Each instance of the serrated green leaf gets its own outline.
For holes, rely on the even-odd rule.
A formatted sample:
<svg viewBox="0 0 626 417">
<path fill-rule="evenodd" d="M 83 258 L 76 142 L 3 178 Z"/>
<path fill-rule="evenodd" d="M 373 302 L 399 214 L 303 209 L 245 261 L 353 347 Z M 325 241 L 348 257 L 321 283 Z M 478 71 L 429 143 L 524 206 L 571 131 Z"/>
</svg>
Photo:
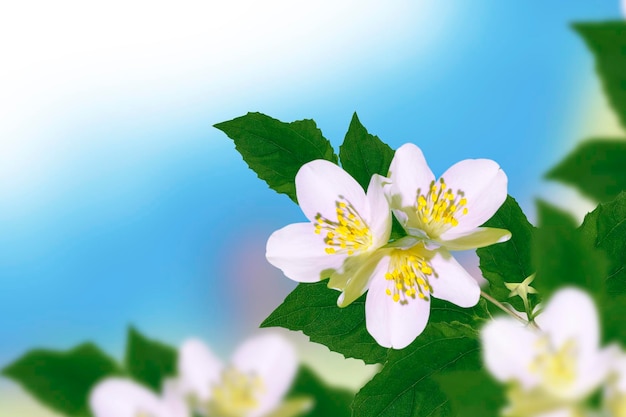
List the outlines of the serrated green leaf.
<svg viewBox="0 0 626 417">
<path fill-rule="evenodd" d="M 556 180 L 574 186 L 583 194 L 597 201 L 607 201 L 616 197 L 622 190 L 626 190 L 626 171 L 624 167 L 626 163 L 626 140 L 593 139 L 585 142 L 580 145 L 560 163 L 546 174 L 546 178 Z"/>
<path fill-rule="evenodd" d="M 572 26 L 583 38 L 589 48 L 595 56 L 597 72 L 600 78 L 611 105 L 616 112 L 622 126 L 626 127 L 626 21 L 621 20 L 617 21 L 592 23 L 578 23 Z"/>
<path fill-rule="evenodd" d="M 424 332 L 407 348 L 389 353 L 387 362 L 381 372 L 362 388 L 355 398 L 353 405 L 353 417 L 449 417 L 451 412 L 449 401 L 434 377 L 455 370 L 477 370 L 481 365 L 477 336 L 474 330 L 465 325 L 456 323 L 429 323 Z"/>
<path fill-rule="evenodd" d="M 287 399 L 301 397 L 310 397 L 313 401 L 314 405 L 310 412 L 301 415 L 301 417 L 350 417 L 351 413 L 350 405 L 355 395 L 348 390 L 330 387 L 319 378 L 312 370 L 305 366 L 301 366 L 289 392 L 286 397 Z"/>
<path fill-rule="evenodd" d="M 532 262 L 531 248 L 533 244 L 533 236 L 536 230 L 528 221 L 518 204 L 513 197 L 509 196 L 493 217 L 483 225 L 489 227 L 507 229 L 513 234 L 509 241 L 478 249 L 476 253 L 481 261 L 479 266 L 484 277 L 490 284 L 488 292 L 497 300 L 509 302 L 519 311 L 524 311 L 524 306 L 522 301 L 519 297 L 509 298 L 510 290 L 506 288 L 505 283 L 519 283 L 535 272 Z M 536 296 L 530 295 L 531 306 L 539 302 Z"/>
<path fill-rule="evenodd" d="M 456 322 L 469 325 L 473 327 L 477 327 L 485 321 L 491 318 L 486 301 L 481 298 L 476 306 L 469 308 L 463 308 L 449 302 L 431 297 L 431 310 L 429 320 L 430 323 L 451 323 Z"/>
<path fill-rule="evenodd" d="M 302 165 L 315 159 L 325 159 L 337 164 L 337 158 L 329 141 L 325 139 L 313 120 L 303 120 L 290 123 L 285 123 L 260 113 L 248 113 L 247 115 L 214 125 L 217 129 L 221 130 L 234 141 L 236 148 L 250 168 L 275 191 L 288 195 L 296 203 L 295 176 Z"/>
<path fill-rule="evenodd" d="M 608 269 L 608 263 L 605 255 L 588 243 L 587 236 L 577 229 L 575 220 L 567 213 L 544 202 L 538 201 L 538 212 L 539 226 L 533 246 L 533 253 L 534 261 L 537 267 L 537 273 L 534 284 L 539 291 L 543 292 L 544 297 L 558 288 L 567 285 L 574 285 L 582 288 L 598 296 L 603 293 Z"/>
<path fill-rule="evenodd" d="M 153 340 L 147 338 L 132 327 L 128 330 L 125 363 L 126 368 L 132 378 L 150 388 L 155 392 L 160 393 L 165 378 L 175 376 L 177 363 L 177 352 L 174 348 Z"/>
<path fill-rule="evenodd" d="M 261 327 L 281 327 L 296 331 L 301 331 L 314 342 L 326 345 L 330 350 L 340 353 L 346 357 L 360 359 L 369 364 L 381 363 L 385 361 L 388 349 L 381 347 L 368 333 L 365 326 L 365 295 L 346 307 L 340 309 L 337 305 L 338 291 L 327 288 L 325 280 L 317 283 L 305 284 L 299 284 L 261 325 Z"/>
<path fill-rule="evenodd" d="M 455 371 L 436 377 L 442 389 L 451 403 L 452 413 L 455 417 L 498 417 L 502 408 L 506 405 L 504 387 L 498 383 L 484 370 L 476 370 L 474 371 Z"/>
<path fill-rule="evenodd" d="M 586 216 L 580 230 L 586 244 L 590 247 L 603 251 L 607 258 L 609 266 L 604 277 L 606 281 L 606 291 L 598 304 L 602 317 L 604 339 L 608 342 L 616 341 L 626 344 L 626 329 L 621 318 L 626 316 L 626 241 L 624 237 L 626 233 L 626 193 L 621 193 L 615 200 L 600 205 L 593 211 Z"/>
<path fill-rule="evenodd" d="M 388 174 L 389 167 L 394 155 L 394 151 L 376 136 L 369 134 L 365 127 L 361 124 L 356 113 L 354 113 L 353 117 L 343 143 L 340 147 L 340 151 L 339 156 L 343 169 L 348 172 L 366 191 L 372 175 L 377 174 L 385 176 Z"/>
<path fill-rule="evenodd" d="M 30 394 L 44 405 L 55 411 L 68 416 L 86 417 L 91 415 L 88 403 L 88 397 L 91 389 L 102 379 L 111 376 L 120 374 L 120 370 L 114 361 L 107 356 L 96 346 L 90 343 L 86 343 L 66 352 L 47 350 L 34 350 L 29 352 L 3 369 L 2 374 L 21 385 Z"/>
</svg>

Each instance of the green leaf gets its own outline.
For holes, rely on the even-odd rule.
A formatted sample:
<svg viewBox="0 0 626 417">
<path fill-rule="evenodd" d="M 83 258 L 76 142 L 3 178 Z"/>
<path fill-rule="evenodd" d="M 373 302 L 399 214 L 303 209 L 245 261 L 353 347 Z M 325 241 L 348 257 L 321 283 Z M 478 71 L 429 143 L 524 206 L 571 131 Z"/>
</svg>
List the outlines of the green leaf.
<svg viewBox="0 0 626 417">
<path fill-rule="evenodd" d="M 543 292 L 544 297 L 558 288 L 565 285 L 573 285 L 583 288 L 596 295 L 601 295 L 605 287 L 605 279 L 608 268 L 608 263 L 604 254 L 596 248 L 591 247 L 587 241 L 588 237 L 576 228 L 576 222 L 570 215 L 544 202 L 538 201 L 538 208 L 539 227 L 533 247 L 533 254 L 537 268 L 537 273 L 534 284 L 538 290 Z"/>
<path fill-rule="evenodd" d="M 310 412 L 302 415 L 302 417 L 350 417 L 351 413 L 350 405 L 355 395 L 348 390 L 329 387 L 310 369 L 305 366 L 301 366 L 296 377 L 291 389 L 286 397 L 288 399 L 296 397 L 309 397 L 313 400 L 314 404 Z"/>
<path fill-rule="evenodd" d="M 346 357 L 360 359 L 369 364 L 381 363 L 385 361 L 388 349 L 381 347 L 368 333 L 365 326 L 365 295 L 346 307 L 340 309 L 337 305 L 338 291 L 327 288 L 325 280 L 317 283 L 300 284 L 287 296 L 282 304 L 262 323 L 260 327 L 281 327 L 296 331 L 301 331 L 309 337 L 311 341 L 326 345 L 330 350 L 340 353 Z"/>
<path fill-rule="evenodd" d="M 91 343 L 87 343 L 65 352 L 46 350 L 34 350 L 27 353 L 16 361 L 3 369 L 2 374 L 16 382 L 44 405 L 55 411 L 64 415 L 82 417 L 90 416 L 88 398 L 90 391 L 95 384 L 106 377 L 121 374 L 118 366 L 96 346 Z"/>
<path fill-rule="evenodd" d="M 481 298 L 476 306 L 469 308 L 463 308 L 449 302 L 431 297 L 431 310 L 429 320 L 430 323 L 451 323 L 456 322 L 469 325 L 473 327 L 477 327 L 485 321 L 491 318 L 488 308 L 486 300 Z"/>
<path fill-rule="evenodd" d="M 316 159 L 325 159 L 337 164 L 337 158 L 329 141 L 325 139 L 313 120 L 303 120 L 290 123 L 285 123 L 260 113 L 248 113 L 247 115 L 214 125 L 217 129 L 221 130 L 234 141 L 236 148 L 250 168 L 275 191 L 288 195 L 296 203 L 295 176 L 302 165 Z"/>
<path fill-rule="evenodd" d="M 583 194 L 597 201 L 607 201 L 616 197 L 622 190 L 626 190 L 626 140 L 597 139 L 584 142 L 580 145 L 559 164 L 546 174 L 546 178 L 556 180 L 574 186 Z"/>
<path fill-rule="evenodd" d="M 481 365 L 477 335 L 470 327 L 457 323 L 430 323 L 422 334 L 409 346 L 402 350 L 389 352 L 388 361 L 381 372 L 374 377 L 357 395 L 353 404 L 353 417 L 446 417 L 451 415 L 451 407 L 448 399 L 439 386 L 435 378 L 450 371 L 457 370 L 477 370 Z"/>
<path fill-rule="evenodd" d="M 173 348 L 156 341 L 148 339 L 132 327 L 128 331 L 125 363 L 127 370 L 132 378 L 150 388 L 155 392 L 160 393 L 164 379 L 168 377 L 175 376 L 177 364 L 177 351 Z"/>
<path fill-rule="evenodd" d="M 388 174 L 389 167 L 394 155 L 394 151 L 377 137 L 368 133 L 366 129 L 360 122 L 355 112 L 353 117 L 343 143 L 340 147 L 340 151 L 339 155 L 343 169 L 359 182 L 366 191 L 372 175 L 377 174 L 385 176 Z"/>
<path fill-rule="evenodd" d="M 626 233 L 626 193 L 621 193 L 615 200 L 607 203 L 601 204 L 592 212 L 587 215 L 580 229 L 586 244 L 591 248 L 601 250 L 606 255 L 608 262 L 608 269 L 603 276 L 606 281 L 606 290 L 598 305 L 603 318 L 604 335 L 606 342 L 618 341 L 626 344 L 626 328 L 623 324 L 622 318 L 626 316 L 626 241 L 624 237 Z M 598 271 L 599 275 L 603 271 Z"/>
<path fill-rule="evenodd" d="M 580 34 L 596 58 L 596 68 L 611 105 L 616 112 L 622 126 L 626 127 L 626 21 L 621 20 L 617 21 L 594 23 L 579 23 L 572 26 Z"/>
<path fill-rule="evenodd" d="M 477 370 L 473 371 L 456 371 L 436 377 L 436 379 L 449 399 L 452 407 L 452 414 L 456 417 L 498 417 L 502 408 L 506 405 L 504 387 L 498 383 L 484 370 Z"/>
<path fill-rule="evenodd" d="M 506 288 L 505 283 L 520 283 L 534 272 L 531 251 L 535 229 L 528 221 L 518 204 L 513 197 L 508 196 L 504 203 L 490 220 L 486 222 L 483 226 L 507 229 L 513 234 L 509 241 L 492 245 L 484 248 L 476 249 L 480 260 L 480 268 L 483 275 L 490 285 L 488 292 L 497 300 L 509 302 L 519 311 L 524 311 L 524 306 L 520 297 L 509 298 L 510 290 Z M 538 302 L 537 296 L 530 295 L 531 306 Z"/>
</svg>

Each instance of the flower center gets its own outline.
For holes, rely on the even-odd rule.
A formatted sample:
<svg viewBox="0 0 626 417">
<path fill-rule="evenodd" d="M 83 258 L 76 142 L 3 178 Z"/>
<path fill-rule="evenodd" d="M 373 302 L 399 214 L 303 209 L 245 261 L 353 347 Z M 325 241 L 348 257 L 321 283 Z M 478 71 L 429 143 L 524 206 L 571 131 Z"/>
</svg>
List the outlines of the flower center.
<svg viewBox="0 0 626 417">
<path fill-rule="evenodd" d="M 421 189 L 417 190 L 416 207 L 417 220 L 421 225 L 421 229 L 427 232 L 432 237 L 438 236 L 450 228 L 458 225 L 458 219 L 469 212 L 466 206 L 467 201 L 462 190 L 454 191 L 446 186 L 444 179 L 440 178 L 439 182 L 433 181 L 430 186 L 427 192 L 423 193 Z"/>
<path fill-rule="evenodd" d="M 259 396 L 265 392 L 265 386 L 261 378 L 255 375 L 245 374 L 229 366 L 222 374 L 222 378 L 221 383 L 213 387 L 212 396 L 207 406 L 207 415 L 211 417 L 243 417 L 259 406 Z"/>
<path fill-rule="evenodd" d="M 577 346 L 576 341 L 571 339 L 562 345 L 560 349 L 557 349 L 552 345 L 547 337 L 543 337 L 538 341 L 537 346 L 539 352 L 530 366 L 531 372 L 542 376 L 544 386 L 555 388 L 562 388 L 567 386 L 576 380 L 576 366 Z"/>
<path fill-rule="evenodd" d="M 410 300 L 419 298 L 427 301 L 432 289 L 429 283 L 429 278 L 433 276 L 433 270 L 425 258 L 415 251 L 407 250 L 397 250 L 392 253 L 388 271 L 385 275 L 386 280 L 391 284 L 386 290 L 386 294 L 392 297 L 393 301 L 403 304 L 407 304 Z"/>
<path fill-rule="evenodd" d="M 315 233 L 320 235 L 324 231 L 326 234 L 324 241 L 327 246 L 326 251 L 328 254 L 345 253 L 352 255 L 357 251 L 365 250 L 370 247 L 373 241 L 372 234 L 369 228 L 357 211 L 347 200 L 340 196 L 340 200 L 336 202 L 336 214 L 337 220 L 333 221 L 324 217 L 319 212 L 316 217 Z"/>
</svg>

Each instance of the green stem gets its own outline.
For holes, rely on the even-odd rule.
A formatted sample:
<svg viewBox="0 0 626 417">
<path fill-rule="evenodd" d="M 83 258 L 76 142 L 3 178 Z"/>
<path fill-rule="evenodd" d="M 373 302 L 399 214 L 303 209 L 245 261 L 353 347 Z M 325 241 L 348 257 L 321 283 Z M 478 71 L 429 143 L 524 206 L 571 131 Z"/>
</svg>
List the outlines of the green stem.
<svg viewBox="0 0 626 417">
<path fill-rule="evenodd" d="M 525 325 L 529 325 L 535 327 L 537 326 L 532 322 L 530 322 L 524 319 L 498 301 L 488 294 L 481 290 L 481 296 L 512 317 L 519 321 Z"/>
</svg>

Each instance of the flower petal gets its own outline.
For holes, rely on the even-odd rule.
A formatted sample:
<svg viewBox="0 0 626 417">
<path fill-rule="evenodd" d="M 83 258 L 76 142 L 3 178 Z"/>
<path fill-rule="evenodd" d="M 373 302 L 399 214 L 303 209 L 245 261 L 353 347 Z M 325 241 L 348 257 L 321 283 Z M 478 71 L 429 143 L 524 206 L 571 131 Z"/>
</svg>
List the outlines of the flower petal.
<svg viewBox="0 0 626 417">
<path fill-rule="evenodd" d="M 188 417 L 190 411 L 185 400 L 186 396 L 182 389 L 183 387 L 180 380 L 173 379 L 166 379 L 163 384 L 163 402 L 170 412 L 171 417 Z"/>
<path fill-rule="evenodd" d="M 433 270 L 433 277 L 429 279 L 429 283 L 433 290 L 432 295 L 433 297 L 445 300 L 464 308 L 471 307 L 477 304 L 480 298 L 480 288 L 477 282 L 447 251 L 441 249 L 436 251 L 434 255 L 429 261 Z"/>
<path fill-rule="evenodd" d="M 431 182 L 435 180 L 435 176 L 428 166 L 420 148 L 413 144 L 407 143 L 396 150 L 395 154 L 391 162 L 388 176 L 392 182 L 390 193 L 391 193 L 391 206 L 394 208 L 406 209 L 415 206 L 418 193 L 418 189 L 425 190 L 429 189 Z"/>
<path fill-rule="evenodd" d="M 328 287 L 342 291 L 338 299 L 338 306 L 343 307 L 347 306 L 360 297 L 368 289 L 371 279 L 375 276 L 384 276 L 388 263 L 382 266 L 380 260 L 389 251 L 381 250 L 372 253 L 364 254 L 357 258 L 349 258 L 346 262 L 343 270 L 335 273 L 331 277 L 328 284 Z M 383 271 L 379 270 L 382 268 L 386 269 Z"/>
<path fill-rule="evenodd" d="M 298 203 L 306 217 L 314 222 L 318 213 L 331 220 L 336 220 L 336 203 L 340 196 L 352 204 L 356 211 L 363 216 L 366 208 L 364 189 L 348 173 L 334 163 L 324 160 L 314 160 L 302 166 L 296 176 L 295 180 Z"/>
<path fill-rule="evenodd" d="M 382 275 L 377 275 L 372 279 L 366 301 L 365 309 L 366 319 L 366 328 L 379 345 L 389 348 L 401 349 L 407 346 L 416 339 L 418 335 L 422 333 L 427 324 L 430 312 L 430 300 L 424 300 L 419 298 L 411 299 L 405 304 L 394 302 L 391 296 L 387 295 L 386 289 L 394 284 L 384 278 L 384 272 L 388 270 L 389 256 L 381 260 L 381 268 L 376 269 L 382 271 Z"/>
<path fill-rule="evenodd" d="M 206 344 L 199 340 L 195 339 L 189 339 L 183 343 L 179 350 L 178 371 L 180 378 L 180 390 L 185 395 L 193 395 L 202 401 L 208 400 L 211 396 L 211 387 L 215 384 L 220 381 L 223 368 L 223 364 L 219 359 L 209 348 Z"/>
<path fill-rule="evenodd" d="M 513 319 L 500 317 L 490 322 L 483 327 L 480 334 L 484 363 L 493 376 L 501 382 L 516 381 L 520 382 L 526 391 L 538 385 L 539 380 L 538 375 L 531 371 L 531 364 L 535 356 L 535 345 L 539 337 L 536 333 L 525 327 Z"/>
<path fill-rule="evenodd" d="M 235 352 L 232 359 L 232 364 L 238 371 L 259 376 L 263 382 L 265 390 L 259 400 L 259 406 L 247 417 L 258 417 L 276 408 L 290 387 L 297 370 L 297 358 L 294 349 L 288 341 L 279 335 L 267 333 L 247 340 Z"/>
<path fill-rule="evenodd" d="M 584 355 L 594 355 L 599 351 L 600 335 L 598 312 L 592 299 L 587 293 L 576 288 L 565 288 L 556 292 L 546 304 L 545 309 L 536 319 L 538 326 L 549 336 L 554 347 L 559 348 L 569 341 L 575 339 L 580 357 Z"/>
<path fill-rule="evenodd" d="M 390 181 L 381 175 L 374 174 L 371 179 L 367 191 L 366 198 L 368 206 L 367 218 L 365 220 L 373 235 L 373 242 L 372 247 L 377 248 L 387 244 L 390 236 L 392 224 L 392 217 L 389 203 L 385 194 L 385 187 L 389 188 L 389 185 L 384 185 Z"/>
<path fill-rule="evenodd" d="M 466 234 L 490 219 L 507 198 L 507 177 L 496 162 L 486 159 L 469 159 L 457 163 L 448 169 L 442 176 L 449 189 L 455 192 L 462 190 L 467 201 L 466 207 L 468 211 L 466 215 L 462 215 L 457 218 L 459 224 L 442 235 L 447 240 L 454 239 L 455 236 Z"/>
<path fill-rule="evenodd" d="M 135 417 L 143 413 L 156 417 L 172 417 L 164 403 L 156 395 L 140 385 L 129 380 L 118 378 L 110 378 L 104 380 L 95 386 L 90 395 L 89 402 L 92 413 L 96 417 Z"/>
<path fill-rule="evenodd" d="M 300 416 L 312 410 L 315 405 L 315 401 L 311 398 L 307 397 L 296 397 L 294 398 L 290 398 L 286 400 L 264 417 L 293 417 Z"/>
<path fill-rule="evenodd" d="M 268 240 L 266 247 L 266 257 L 269 262 L 283 271 L 288 278 L 300 282 L 316 282 L 328 277 L 332 271 L 340 268 L 347 256 L 343 254 L 329 254 L 325 252 L 326 246 L 322 237 L 314 232 L 314 226 L 310 223 L 296 223 L 287 226 L 273 233 Z"/>
<path fill-rule="evenodd" d="M 491 245 L 497 243 L 505 242 L 511 238 L 511 233 L 505 229 L 480 227 L 464 235 L 448 233 L 454 230 L 454 228 L 442 234 L 440 241 L 443 246 L 450 250 L 465 250 L 479 248 Z M 447 239 L 449 235 L 453 238 L 447 241 Z"/>
</svg>

